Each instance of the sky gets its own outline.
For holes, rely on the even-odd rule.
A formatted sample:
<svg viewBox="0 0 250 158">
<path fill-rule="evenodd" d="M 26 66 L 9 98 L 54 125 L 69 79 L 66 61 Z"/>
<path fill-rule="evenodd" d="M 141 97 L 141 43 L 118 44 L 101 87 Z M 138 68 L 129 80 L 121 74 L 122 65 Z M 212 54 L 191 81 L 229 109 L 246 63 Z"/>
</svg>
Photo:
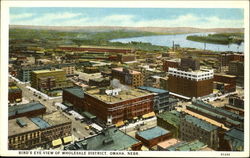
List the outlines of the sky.
<svg viewBox="0 0 250 158">
<path fill-rule="evenodd" d="M 62 7 L 34 7 L 30 8 L 18 7 L 11 7 L 10 10 L 10 25 L 26 25 L 49 26 L 120 26 L 143 27 L 187 27 L 210 28 L 244 28 L 244 10 L 240 8 L 78 8 Z"/>
</svg>

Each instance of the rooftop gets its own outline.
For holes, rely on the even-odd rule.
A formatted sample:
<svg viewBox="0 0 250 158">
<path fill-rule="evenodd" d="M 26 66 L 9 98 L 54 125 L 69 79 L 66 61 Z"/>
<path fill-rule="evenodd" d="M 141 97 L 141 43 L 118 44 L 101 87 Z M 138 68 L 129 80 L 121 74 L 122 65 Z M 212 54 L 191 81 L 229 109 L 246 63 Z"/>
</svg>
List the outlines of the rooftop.
<svg viewBox="0 0 250 158">
<path fill-rule="evenodd" d="M 142 86 L 137 88 L 141 89 L 154 93 L 168 93 L 168 91 L 163 89 L 154 88 L 152 87 Z"/>
<path fill-rule="evenodd" d="M 190 115 L 185 115 L 184 119 L 188 122 L 193 124 L 196 125 L 196 126 L 201 128 L 209 132 L 214 130 L 218 128 L 218 127 L 211 124 L 203 120 L 197 118 Z"/>
<path fill-rule="evenodd" d="M 138 132 L 137 133 L 139 136 L 147 140 L 153 139 L 158 137 L 162 135 L 164 135 L 171 132 L 169 132 L 169 131 L 158 126 L 151 128 L 144 131 Z"/>
<path fill-rule="evenodd" d="M 140 142 L 136 139 L 126 134 L 114 127 L 112 127 L 108 129 L 99 134 L 92 137 L 87 138 L 84 140 L 79 141 L 75 143 L 65 147 L 66 150 L 125 150 L 129 148 L 134 144 L 136 144 Z"/>
<path fill-rule="evenodd" d="M 22 90 L 18 87 L 16 86 L 13 86 L 9 87 L 9 92 L 15 92 L 20 91 Z"/>
<path fill-rule="evenodd" d="M 133 88 L 132 88 L 128 90 L 125 90 L 118 92 L 118 95 L 113 95 L 101 94 L 99 89 L 91 89 L 86 91 L 85 93 L 96 98 L 97 99 L 107 103 L 112 103 L 121 102 L 127 100 L 133 99 L 145 96 L 152 95 L 152 93 L 139 89 Z"/>
<path fill-rule="evenodd" d="M 51 127 L 47 122 L 42 119 L 38 117 L 34 117 L 34 118 L 29 119 L 34 123 L 41 129 L 42 129 L 46 128 Z"/>
<path fill-rule="evenodd" d="M 55 69 L 51 70 L 47 69 L 49 70 L 41 70 L 33 71 L 33 73 L 39 74 L 53 72 L 64 72 L 64 70 L 60 69 Z"/>
<path fill-rule="evenodd" d="M 180 124 L 180 112 L 176 111 L 171 111 L 169 112 L 164 112 L 157 115 L 157 117 L 162 118 L 162 119 L 167 121 L 169 123 L 176 127 L 178 127 Z"/>
<path fill-rule="evenodd" d="M 142 73 L 137 71 L 131 70 L 129 70 L 129 73 L 132 74 L 140 74 Z M 123 72 L 123 68 L 119 67 L 121 68 L 112 68 L 112 70 Z"/>
<path fill-rule="evenodd" d="M 171 146 L 180 142 L 180 141 L 174 138 L 158 143 L 157 146 L 158 146 L 165 149 L 166 148 L 170 147 Z"/>
<path fill-rule="evenodd" d="M 234 128 L 230 129 L 229 131 L 227 131 L 225 135 L 230 137 L 234 139 L 237 139 L 241 141 L 244 141 L 244 132 L 241 130 Z"/>
<path fill-rule="evenodd" d="M 82 88 L 74 87 L 72 88 L 68 88 L 64 89 L 64 91 L 68 91 L 67 92 L 72 94 L 80 98 L 84 98 L 84 92 Z"/>
<path fill-rule="evenodd" d="M 197 140 L 194 141 L 190 142 L 181 142 L 175 145 L 171 146 L 168 148 L 166 149 L 169 151 L 196 151 L 201 149 L 207 146 L 204 143 Z"/>
<path fill-rule="evenodd" d="M 19 134 L 24 133 L 35 130 L 38 130 L 39 128 L 38 126 L 29 119 L 26 117 L 20 117 L 19 120 L 20 120 L 26 124 L 26 126 L 22 127 L 19 125 L 18 124 L 16 119 L 12 119 L 8 121 L 8 135 L 9 137 L 12 136 Z"/>
<path fill-rule="evenodd" d="M 58 111 L 55 112 L 50 114 L 44 115 L 42 119 L 50 125 L 52 126 L 61 124 L 71 122 L 71 120 Z"/>
<path fill-rule="evenodd" d="M 16 115 L 17 114 L 24 113 L 36 110 L 42 109 L 46 109 L 46 107 L 42 104 L 38 102 L 32 102 L 32 103 L 17 105 L 18 106 L 13 106 L 9 107 L 9 117 L 12 116 Z"/>
</svg>

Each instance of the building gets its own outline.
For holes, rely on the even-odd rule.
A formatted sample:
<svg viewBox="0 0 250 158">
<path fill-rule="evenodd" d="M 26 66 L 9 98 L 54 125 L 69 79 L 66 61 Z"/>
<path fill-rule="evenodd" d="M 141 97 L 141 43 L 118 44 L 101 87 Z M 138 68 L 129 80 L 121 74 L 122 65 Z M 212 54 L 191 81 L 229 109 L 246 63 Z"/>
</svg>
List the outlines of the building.
<svg viewBox="0 0 250 158">
<path fill-rule="evenodd" d="M 133 54 L 118 54 L 117 57 L 118 61 L 122 63 L 126 62 L 135 61 L 136 59 L 135 55 Z"/>
<path fill-rule="evenodd" d="M 157 150 L 160 151 L 164 151 L 169 147 L 181 142 L 180 140 L 173 138 L 166 140 L 161 142 L 157 144 Z"/>
<path fill-rule="evenodd" d="M 122 90 L 118 88 L 119 89 L 113 89 L 111 90 L 103 88 L 97 89 L 98 88 L 94 89 L 86 90 L 84 94 L 84 102 L 85 110 L 95 115 L 99 118 L 105 122 L 110 122 L 114 124 L 120 121 L 129 120 L 127 119 L 132 119 L 135 117 L 141 116 L 145 114 L 149 113 L 153 111 L 153 94 L 149 92 L 142 90 L 133 88 L 131 89 L 125 90 L 127 89 Z"/>
<path fill-rule="evenodd" d="M 172 98 L 170 100 L 169 92 L 166 90 L 150 87 L 142 86 L 137 88 L 144 90 L 145 90 L 154 94 L 154 105 L 153 107 L 155 111 L 159 112 L 167 110 L 168 111 L 173 110 L 177 103 L 177 100 Z"/>
<path fill-rule="evenodd" d="M 46 107 L 42 104 L 38 102 L 32 102 L 32 103 L 17 105 L 18 106 L 13 106 L 9 107 L 8 114 L 9 115 L 8 118 L 10 119 L 14 119 L 20 117 L 32 117 L 45 114 L 46 110 Z"/>
<path fill-rule="evenodd" d="M 84 67 L 84 72 L 86 73 L 90 73 L 88 74 L 93 73 L 99 73 L 100 72 L 99 67 L 95 66 L 90 66 L 92 67 Z"/>
<path fill-rule="evenodd" d="M 229 146 L 229 150 L 232 151 L 243 151 L 244 149 L 244 131 L 236 128 L 234 128 L 230 129 L 230 130 L 226 132 L 224 137 L 227 142 Z"/>
<path fill-rule="evenodd" d="M 179 112 L 175 110 L 172 110 L 174 111 L 165 112 L 158 114 L 157 115 L 157 126 L 159 126 L 165 129 L 166 129 L 171 132 L 174 138 L 179 138 L 180 121 L 180 112 Z"/>
<path fill-rule="evenodd" d="M 190 69 L 194 70 L 193 71 L 201 69 L 200 68 L 200 63 L 199 61 L 194 59 L 190 57 L 188 58 L 181 58 L 180 67 L 178 67 L 182 70 L 187 71 Z"/>
<path fill-rule="evenodd" d="M 118 79 L 123 84 L 129 85 L 133 87 L 138 87 L 143 85 L 143 76 L 141 72 L 130 70 L 126 68 L 113 68 L 112 71 L 112 77 Z"/>
<path fill-rule="evenodd" d="M 9 120 L 8 127 L 9 128 L 8 133 L 8 138 L 9 150 L 28 150 L 39 147 L 43 147 L 44 149 L 48 149 L 54 145 L 55 140 L 62 139 L 67 138 L 65 137 L 71 136 L 71 121 L 59 112 L 56 112 L 51 114 L 45 115 L 42 117 L 31 117 L 33 118 L 22 117 L 15 119 L 13 119 Z M 55 145 L 60 145 L 61 144 L 57 144 Z"/>
<path fill-rule="evenodd" d="M 140 150 L 142 145 L 142 143 L 136 139 L 124 133 L 115 127 L 111 127 L 104 129 L 102 132 L 94 136 L 92 136 L 76 142 L 67 146 L 65 146 L 64 150 L 113 150 L 117 151 L 124 150 Z"/>
<path fill-rule="evenodd" d="M 172 135 L 169 131 L 157 126 L 152 128 L 151 128 L 144 131 L 137 132 L 135 136 L 135 138 L 141 141 L 146 147 L 151 148 L 156 145 L 158 144 L 158 143 L 170 138 Z"/>
<path fill-rule="evenodd" d="M 167 60 L 163 60 L 163 71 L 168 72 L 168 68 L 170 67 L 174 68 L 178 68 L 180 65 L 180 61 L 182 60 L 178 59 L 171 59 Z"/>
<path fill-rule="evenodd" d="M 200 151 L 208 146 L 202 142 L 199 141 L 199 140 L 195 140 L 190 142 L 182 141 L 170 146 L 163 149 L 161 147 L 160 149 L 164 151 Z"/>
<path fill-rule="evenodd" d="M 105 77 L 107 78 L 99 78 L 89 79 L 89 86 L 90 86 L 105 87 L 110 86 L 110 81 L 109 77 Z"/>
<path fill-rule="evenodd" d="M 218 131 L 218 127 L 211 124 L 205 121 L 192 116 L 183 114 L 181 117 L 180 126 L 180 139 L 186 141 L 198 140 L 206 144 L 210 147 L 216 150 L 217 149 L 219 148 L 219 142 Z"/>
<path fill-rule="evenodd" d="M 221 65 L 224 66 L 229 66 L 229 63 L 232 61 L 239 61 L 244 62 L 244 54 L 237 54 L 225 53 L 221 53 L 220 56 Z"/>
<path fill-rule="evenodd" d="M 236 82 L 240 85 L 244 85 L 244 62 L 238 61 L 232 61 L 230 62 L 229 63 L 229 69 L 228 74 L 237 76 L 237 80 Z"/>
<path fill-rule="evenodd" d="M 14 103 L 23 101 L 22 100 L 22 91 L 19 87 L 15 86 L 10 86 L 8 92 L 8 97 L 9 103 Z"/>
<path fill-rule="evenodd" d="M 57 67 L 60 69 L 64 70 L 67 76 L 68 75 L 74 75 L 75 73 L 75 64 L 65 63 L 63 64 L 59 64 Z"/>
<path fill-rule="evenodd" d="M 213 91 L 213 78 L 214 74 L 213 70 L 204 69 L 195 71 L 185 71 L 179 70 L 175 68 L 169 68 L 168 85 L 168 90 L 174 95 L 179 96 L 190 97 L 196 97 L 194 98 L 205 96 L 211 94 Z"/>
<path fill-rule="evenodd" d="M 64 88 L 72 87 L 73 84 L 68 80 L 67 80 L 65 71 L 61 69 L 53 69 L 51 70 L 43 70 L 33 71 L 31 74 L 31 86 L 36 89 L 43 92 L 48 93 L 53 93 L 50 95 L 54 95 L 53 92 L 53 91 L 60 90 Z"/>
<path fill-rule="evenodd" d="M 202 115 L 209 118 L 221 123 L 230 128 L 234 127 L 243 128 L 244 124 L 244 117 L 243 117 L 232 112 L 226 110 L 222 108 L 216 107 L 198 100 L 194 101 L 193 100 L 192 104 L 187 106 L 186 108 L 189 110 Z"/>
<path fill-rule="evenodd" d="M 63 100 L 63 104 L 64 104 L 72 108 L 74 108 L 79 109 L 77 108 L 83 109 L 84 103 L 84 92 L 82 88 L 74 87 L 70 88 L 63 89 L 63 94 L 62 98 Z"/>
<path fill-rule="evenodd" d="M 229 104 L 226 104 L 223 108 L 228 111 L 235 113 L 241 116 L 244 116 L 244 99 L 239 97 L 229 97 Z"/>
<path fill-rule="evenodd" d="M 214 81 L 213 81 L 215 85 L 215 88 L 221 90 L 223 93 L 227 93 L 236 91 L 236 76 L 230 75 L 225 75 L 215 74 L 214 77 Z"/>
</svg>

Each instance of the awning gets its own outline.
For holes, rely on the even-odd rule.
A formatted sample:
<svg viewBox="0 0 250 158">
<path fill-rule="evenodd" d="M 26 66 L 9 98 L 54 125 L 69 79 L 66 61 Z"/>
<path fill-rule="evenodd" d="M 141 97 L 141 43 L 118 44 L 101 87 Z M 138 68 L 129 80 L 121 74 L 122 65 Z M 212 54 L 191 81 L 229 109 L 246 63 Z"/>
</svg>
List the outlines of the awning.
<svg viewBox="0 0 250 158">
<path fill-rule="evenodd" d="M 62 143 L 61 139 L 57 139 L 52 141 L 52 146 L 54 147 L 62 144 Z"/>
<path fill-rule="evenodd" d="M 122 121 L 120 121 L 116 123 L 116 127 L 120 127 L 124 125 L 124 122 Z"/>
<path fill-rule="evenodd" d="M 64 144 L 66 144 L 72 141 L 72 136 L 66 136 L 68 137 L 64 137 L 63 140 Z"/>
<path fill-rule="evenodd" d="M 153 112 L 149 112 L 151 113 L 145 114 L 141 117 L 144 118 L 154 117 L 155 115 L 155 113 Z"/>
<path fill-rule="evenodd" d="M 87 112 L 83 112 L 83 115 L 89 119 L 95 119 L 96 117 L 97 116 L 90 114 L 92 113 Z"/>
</svg>

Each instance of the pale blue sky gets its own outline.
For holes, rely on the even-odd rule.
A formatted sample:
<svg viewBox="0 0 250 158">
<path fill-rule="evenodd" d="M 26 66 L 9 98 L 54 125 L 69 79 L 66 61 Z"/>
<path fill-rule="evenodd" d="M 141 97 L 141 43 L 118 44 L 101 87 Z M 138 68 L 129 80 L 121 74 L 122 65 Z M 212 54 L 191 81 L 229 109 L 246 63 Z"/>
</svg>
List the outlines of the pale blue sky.
<svg viewBox="0 0 250 158">
<path fill-rule="evenodd" d="M 244 10 L 237 8 L 88 8 L 44 7 L 22 8 L 10 8 L 10 25 L 30 25 L 53 26 L 126 26 L 145 27 L 149 26 L 154 27 L 190 27 L 213 28 L 222 28 L 226 27 L 233 28 L 242 28 L 244 23 Z"/>
</svg>

